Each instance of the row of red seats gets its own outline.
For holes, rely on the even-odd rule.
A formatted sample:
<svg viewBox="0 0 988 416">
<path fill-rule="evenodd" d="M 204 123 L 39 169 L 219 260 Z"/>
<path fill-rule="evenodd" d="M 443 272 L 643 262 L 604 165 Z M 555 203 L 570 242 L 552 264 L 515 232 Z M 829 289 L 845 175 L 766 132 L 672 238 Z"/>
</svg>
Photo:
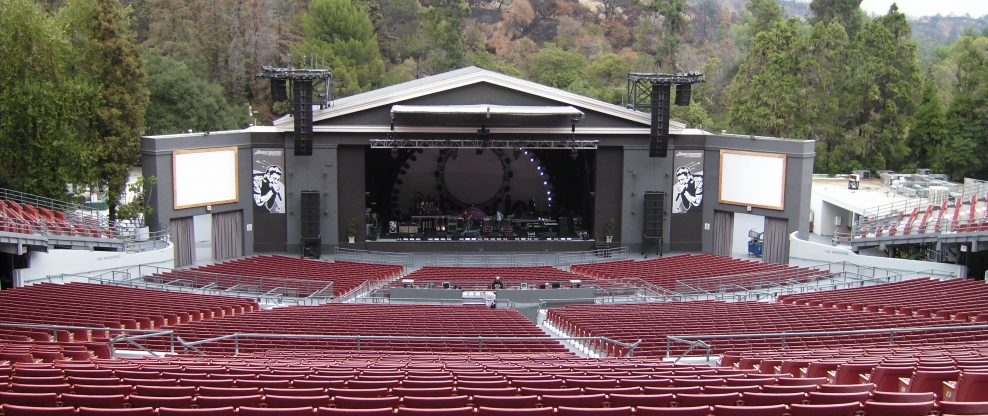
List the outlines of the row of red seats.
<svg viewBox="0 0 988 416">
<path fill-rule="evenodd" d="M 896 315 L 931 317 L 976 322 L 988 322 L 988 286 L 985 282 L 965 279 L 941 280 L 922 278 L 887 284 L 829 291 L 779 296 L 779 302 L 786 304 L 809 305 L 825 308 L 861 310 Z"/>
<path fill-rule="evenodd" d="M 156 329 L 178 324 L 240 314 L 260 308 L 255 300 L 175 292 L 166 292 L 115 286 L 73 283 L 63 285 L 44 283 L 30 286 L 0 291 L 0 321 L 7 323 L 17 323 L 129 329 Z M 91 341 L 95 338 L 104 338 L 112 335 L 107 331 L 70 330 L 61 332 L 68 338 L 60 341 Z M 0 333 L 32 336 L 39 333 L 38 329 L 0 328 Z"/>
<path fill-rule="evenodd" d="M 332 282 L 334 294 L 339 297 L 368 281 L 389 279 L 399 276 L 404 270 L 403 266 L 345 262 L 330 262 L 281 256 L 255 256 L 194 268 L 181 272 L 177 271 L 166 273 L 158 279 L 168 281 L 183 278 L 183 273 L 194 273 L 198 272 L 216 274 L 222 287 L 226 282 L 232 284 L 236 279 L 219 279 L 223 276 L 246 278 L 250 277 L 276 279 L 280 279 L 283 286 L 304 291 L 303 295 L 307 295 L 322 288 L 303 285 L 292 285 L 290 279 L 299 279 L 313 281 Z M 258 280 L 257 285 L 264 285 L 263 281 Z M 270 291 L 273 287 L 264 287 Z"/>
<path fill-rule="evenodd" d="M 549 311 L 548 322 L 572 336 L 602 336 L 626 342 L 644 341 L 634 353 L 644 355 L 663 355 L 669 346 L 674 354 L 684 351 L 687 346 L 683 344 L 667 345 L 666 336 L 811 332 L 913 327 L 956 326 L 965 324 L 957 321 L 945 321 L 922 317 L 866 313 L 852 310 L 824 309 L 809 306 L 758 302 L 735 302 L 703 301 L 624 305 L 571 305 Z M 784 343 L 791 347 L 825 348 L 848 343 L 888 343 L 889 334 L 847 334 L 845 335 L 802 337 L 786 336 Z M 988 339 L 988 330 L 959 330 L 947 332 L 906 332 L 896 335 L 895 343 L 943 342 L 943 339 L 976 340 Z M 783 345 L 782 336 L 768 338 L 746 337 L 731 339 L 705 339 L 717 353 L 731 350 L 777 348 Z"/>
<path fill-rule="evenodd" d="M 975 194 L 965 198 L 956 198 L 951 205 L 946 201 L 938 205 L 930 204 L 914 207 L 908 212 L 897 212 L 875 218 L 860 225 L 856 237 L 875 237 L 903 235 L 947 232 L 977 232 L 988 231 L 988 215 L 977 213 L 984 212 L 983 204 L 979 211 L 979 204 L 983 199 L 988 205 L 988 195 L 980 195 Z M 933 218 L 933 211 L 937 211 L 936 218 Z M 931 221 L 934 227 L 930 231 Z M 950 216 L 949 222 L 944 218 Z"/>
<path fill-rule="evenodd" d="M 631 260 L 601 263 L 572 265 L 571 270 L 576 274 L 599 279 L 616 279 L 639 278 L 646 282 L 672 290 L 680 290 L 681 282 L 688 282 L 691 289 L 716 290 L 722 285 L 748 286 L 766 282 L 778 283 L 792 281 L 806 281 L 826 274 L 817 270 L 745 260 L 707 254 L 687 254 L 676 256 L 638 261 Z"/>
<path fill-rule="evenodd" d="M 0 231 L 28 234 L 79 236 L 97 238 L 117 238 L 113 230 L 99 224 L 96 220 L 75 215 L 68 217 L 64 212 L 50 210 L 43 207 L 36 207 L 30 204 L 20 203 L 12 200 L 0 201 Z"/>
</svg>

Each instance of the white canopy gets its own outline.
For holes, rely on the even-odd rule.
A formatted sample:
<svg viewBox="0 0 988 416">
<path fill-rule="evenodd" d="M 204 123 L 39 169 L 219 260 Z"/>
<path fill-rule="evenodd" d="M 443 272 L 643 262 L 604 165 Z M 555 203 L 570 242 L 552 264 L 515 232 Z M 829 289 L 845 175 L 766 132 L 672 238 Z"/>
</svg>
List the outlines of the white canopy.
<svg viewBox="0 0 988 416">
<path fill-rule="evenodd" d="M 473 105 L 393 105 L 391 111 L 392 119 L 401 114 L 423 114 L 446 115 L 452 114 L 477 115 L 483 115 L 489 118 L 493 115 L 538 116 L 568 116 L 572 119 L 578 120 L 585 116 L 583 112 L 571 106 L 513 106 L 481 104 Z"/>
</svg>

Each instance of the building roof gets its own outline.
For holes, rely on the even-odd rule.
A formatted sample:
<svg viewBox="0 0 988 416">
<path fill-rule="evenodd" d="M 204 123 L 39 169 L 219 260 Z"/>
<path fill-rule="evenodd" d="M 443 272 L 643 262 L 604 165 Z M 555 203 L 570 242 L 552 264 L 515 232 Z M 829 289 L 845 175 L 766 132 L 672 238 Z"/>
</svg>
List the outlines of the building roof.
<svg viewBox="0 0 988 416">
<path fill-rule="evenodd" d="M 514 77 L 476 67 L 471 66 L 447 72 L 334 100 L 328 108 L 313 112 L 313 122 L 316 122 L 395 103 L 479 83 L 487 83 L 546 98 L 581 109 L 597 112 L 641 124 L 646 127 L 650 125 L 650 114 L 629 109 L 577 94 Z M 294 122 L 289 115 L 274 121 L 275 126 L 291 129 Z M 685 124 L 673 121 L 670 124 L 670 132 L 677 134 L 685 128 Z"/>
</svg>

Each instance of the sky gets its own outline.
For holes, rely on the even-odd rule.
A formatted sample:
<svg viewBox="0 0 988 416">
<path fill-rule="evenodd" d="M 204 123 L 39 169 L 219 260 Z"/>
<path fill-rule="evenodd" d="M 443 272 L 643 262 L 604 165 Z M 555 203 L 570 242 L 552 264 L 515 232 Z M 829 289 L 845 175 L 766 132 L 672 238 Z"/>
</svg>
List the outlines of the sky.
<svg viewBox="0 0 988 416">
<path fill-rule="evenodd" d="M 962 16 L 969 13 L 973 17 L 988 15 L 988 0 L 863 0 L 860 7 L 870 14 L 886 14 L 890 6 L 894 1 L 898 6 L 900 11 L 911 17 L 930 16 L 938 14 Z"/>
</svg>

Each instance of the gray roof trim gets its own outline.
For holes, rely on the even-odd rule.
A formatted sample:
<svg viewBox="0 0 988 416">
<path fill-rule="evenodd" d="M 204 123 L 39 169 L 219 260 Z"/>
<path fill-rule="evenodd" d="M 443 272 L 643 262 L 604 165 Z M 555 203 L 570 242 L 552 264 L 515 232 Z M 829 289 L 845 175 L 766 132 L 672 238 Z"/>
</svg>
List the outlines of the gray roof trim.
<svg viewBox="0 0 988 416">
<path fill-rule="evenodd" d="M 313 131 L 319 133 L 388 133 L 392 132 L 389 126 L 366 125 L 358 126 L 314 126 Z M 536 128 L 514 127 L 495 127 L 490 129 L 492 133 L 519 134 L 572 134 L 571 127 L 552 127 Z M 468 127 L 439 127 L 417 126 L 395 126 L 394 133 L 476 133 L 477 129 Z M 579 135 L 593 134 L 600 135 L 648 135 L 650 131 L 649 127 L 635 128 L 585 128 L 577 127 L 575 132 Z M 288 127 L 280 131 L 291 132 L 292 128 Z M 674 132 L 670 133 L 679 134 Z"/>
<path fill-rule="evenodd" d="M 440 92 L 483 82 L 543 97 L 581 108 L 642 124 L 646 126 L 650 125 L 650 115 L 559 89 L 514 77 L 475 67 L 468 67 L 448 72 L 335 100 L 329 108 L 313 112 L 313 122 L 329 119 Z M 284 117 L 275 121 L 275 126 L 289 126 L 293 123 L 291 117 Z M 682 123 L 670 122 L 670 130 L 681 130 L 686 126 Z"/>
</svg>

